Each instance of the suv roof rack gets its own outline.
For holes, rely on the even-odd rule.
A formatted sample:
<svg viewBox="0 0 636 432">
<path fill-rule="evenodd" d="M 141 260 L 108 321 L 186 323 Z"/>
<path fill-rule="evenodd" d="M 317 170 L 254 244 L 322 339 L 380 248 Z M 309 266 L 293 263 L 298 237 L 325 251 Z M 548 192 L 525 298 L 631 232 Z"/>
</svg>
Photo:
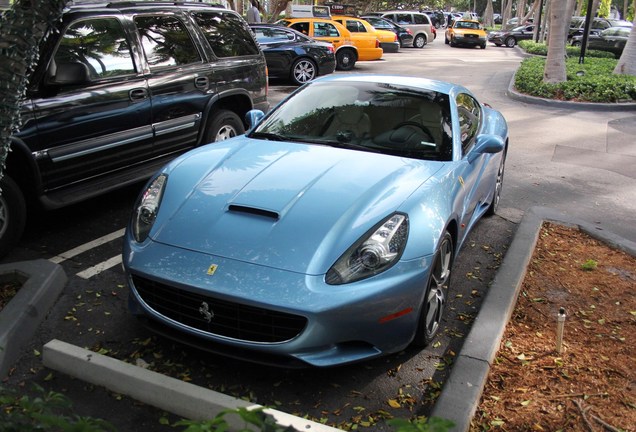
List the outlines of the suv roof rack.
<svg viewBox="0 0 636 432">
<path fill-rule="evenodd" d="M 68 6 L 79 7 L 103 7 L 107 8 L 122 7 L 149 6 L 173 5 L 176 6 L 198 6 L 203 5 L 224 8 L 229 8 L 227 1 L 223 0 L 211 1 L 177 1 L 163 0 L 141 1 L 127 1 L 89 0 L 71 0 Z"/>
</svg>

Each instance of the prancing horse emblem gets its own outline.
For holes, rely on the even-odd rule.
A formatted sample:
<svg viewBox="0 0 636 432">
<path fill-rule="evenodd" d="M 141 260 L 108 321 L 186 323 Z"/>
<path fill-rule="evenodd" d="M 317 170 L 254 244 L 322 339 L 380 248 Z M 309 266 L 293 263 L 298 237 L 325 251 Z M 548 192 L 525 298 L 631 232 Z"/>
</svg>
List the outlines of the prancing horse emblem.
<svg viewBox="0 0 636 432">
<path fill-rule="evenodd" d="M 202 302 L 199 311 L 207 323 L 210 323 L 212 319 L 214 316 L 214 311 L 210 310 L 209 306 L 206 302 Z"/>
</svg>

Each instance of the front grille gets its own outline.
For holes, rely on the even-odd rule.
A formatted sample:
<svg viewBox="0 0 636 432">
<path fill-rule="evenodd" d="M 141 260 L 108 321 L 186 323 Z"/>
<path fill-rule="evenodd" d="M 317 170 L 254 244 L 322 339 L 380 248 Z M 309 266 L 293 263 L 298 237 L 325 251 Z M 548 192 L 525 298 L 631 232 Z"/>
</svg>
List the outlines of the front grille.
<svg viewBox="0 0 636 432">
<path fill-rule="evenodd" d="M 297 336 L 306 326 L 306 318 L 296 315 L 269 310 L 220 299 L 187 291 L 137 276 L 132 276 L 133 283 L 141 299 L 151 308 L 158 313 L 170 319 L 190 327 L 212 334 L 245 341 L 265 343 L 272 343 L 288 341 Z M 206 309 L 203 303 L 207 303 L 207 312 L 213 315 L 208 324 L 201 309 Z"/>
</svg>

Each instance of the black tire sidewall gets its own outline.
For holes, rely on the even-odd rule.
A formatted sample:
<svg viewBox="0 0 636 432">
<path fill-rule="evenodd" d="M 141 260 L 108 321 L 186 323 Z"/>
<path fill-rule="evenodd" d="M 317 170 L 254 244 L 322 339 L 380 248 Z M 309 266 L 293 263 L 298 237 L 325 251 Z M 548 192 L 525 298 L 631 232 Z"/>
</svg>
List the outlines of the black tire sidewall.
<svg viewBox="0 0 636 432">
<path fill-rule="evenodd" d="M 230 126 L 235 129 L 237 136 L 245 133 L 245 127 L 239 116 L 231 110 L 217 110 L 212 112 L 211 116 L 211 121 L 207 128 L 202 144 L 207 144 L 216 141 L 216 137 L 219 131 L 225 126 Z"/>
<path fill-rule="evenodd" d="M 17 184 L 9 177 L 5 175 L 0 181 L 0 185 L 2 197 L 2 202 L 0 205 L 6 206 L 6 226 L 4 230 L 0 230 L 0 257 L 6 255 L 17 243 L 21 237 L 26 223 L 26 203 L 22 192 Z"/>
</svg>

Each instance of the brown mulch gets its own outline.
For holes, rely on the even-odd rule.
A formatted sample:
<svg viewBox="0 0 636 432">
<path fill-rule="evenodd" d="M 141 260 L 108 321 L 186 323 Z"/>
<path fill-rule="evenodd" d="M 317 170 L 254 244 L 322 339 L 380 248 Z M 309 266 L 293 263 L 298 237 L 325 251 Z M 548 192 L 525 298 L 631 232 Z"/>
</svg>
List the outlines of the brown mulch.
<svg viewBox="0 0 636 432">
<path fill-rule="evenodd" d="M 611 248 L 576 229 L 549 223 L 544 223 L 513 314 L 504 335 L 471 427 L 471 431 L 499 430 L 506 431 L 636 431 L 636 273 L 636 258 L 625 253 Z M 557 351 L 557 318 L 560 307 L 565 309 L 561 353 Z"/>
</svg>

